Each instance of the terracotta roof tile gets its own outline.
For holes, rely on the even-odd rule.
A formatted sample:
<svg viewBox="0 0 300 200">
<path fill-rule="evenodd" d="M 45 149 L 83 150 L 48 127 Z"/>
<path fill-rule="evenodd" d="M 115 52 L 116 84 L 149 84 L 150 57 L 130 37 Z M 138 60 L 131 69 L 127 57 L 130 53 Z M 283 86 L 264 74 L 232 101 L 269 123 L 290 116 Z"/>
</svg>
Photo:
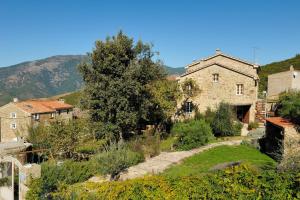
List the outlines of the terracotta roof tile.
<svg viewBox="0 0 300 200">
<path fill-rule="evenodd" d="M 268 118 L 265 120 L 271 123 L 279 126 L 284 128 L 285 127 L 289 127 L 294 126 L 293 123 L 292 124 L 289 120 L 279 117 L 270 117 L 272 118 Z"/>
<path fill-rule="evenodd" d="M 32 113 L 30 114 L 37 113 L 45 113 L 54 112 L 58 110 L 66 109 L 70 109 L 74 107 L 61 101 L 53 100 L 25 100 L 27 101 L 16 102 L 15 105 L 27 112 Z"/>
</svg>

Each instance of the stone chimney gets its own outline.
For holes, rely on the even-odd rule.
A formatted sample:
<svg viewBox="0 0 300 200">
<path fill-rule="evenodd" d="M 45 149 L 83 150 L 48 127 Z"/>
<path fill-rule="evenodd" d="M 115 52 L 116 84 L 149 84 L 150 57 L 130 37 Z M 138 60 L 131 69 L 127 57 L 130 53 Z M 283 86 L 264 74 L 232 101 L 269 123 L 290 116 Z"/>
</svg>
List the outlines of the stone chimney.
<svg viewBox="0 0 300 200">
<path fill-rule="evenodd" d="M 215 53 L 217 54 L 215 55 L 218 55 L 222 53 L 220 49 L 216 49 Z"/>
<path fill-rule="evenodd" d="M 294 69 L 293 65 L 290 65 L 290 71 L 294 71 Z"/>
<path fill-rule="evenodd" d="M 19 101 L 18 98 L 14 97 L 16 98 L 13 98 L 13 102 L 15 103 Z"/>
</svg>

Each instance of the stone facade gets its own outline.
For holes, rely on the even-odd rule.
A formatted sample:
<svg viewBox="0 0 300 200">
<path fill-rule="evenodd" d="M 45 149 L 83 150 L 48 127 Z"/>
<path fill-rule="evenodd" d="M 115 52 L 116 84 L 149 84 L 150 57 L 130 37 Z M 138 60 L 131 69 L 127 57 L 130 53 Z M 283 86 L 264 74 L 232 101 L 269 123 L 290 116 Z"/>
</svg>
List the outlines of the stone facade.
<svg viewBox="0 0 300 200">
<path fill-rule="evenodd" d="M 17 140 L 17 137 L 26 138 L 28 135 L 28 128 L 31 126 L 41 122 L 47 123 L 59 119 L 64 119 L 62 120 L 72 119 L 73 116 L 72 111 L 72 106 L 67 104 L 60 103 L 68 107 L 66 108 L 56 108 L 50 103 L 48 108 L 47 104 L 40 106 L 36 100 L 32 105 L 30 100 L 27 105 L 26 100 L 24 102 L 12 102 L 1 107 L 0 108 L 0 142 L 6 142 L 14 140 Z M 29 106 L 26 109 L 21 106 Z"/>
<path fill-rule="evenodd" d="M 208 107 L 215 109 L 221 101 L 226 102 L 234 106 L 244 106 L 248 113 L 248 119 L 246 123 L 250 121 L 254 121 L 255 115 L 255 104 L 257 100 L 258 88 L 258 79 L 257 70 L 258 66 L 223 54 L 218 50 L 215 55 L 187 66 L 186 73 L 180 77 L 179 82 L 182 83 L 187 79 L 194 79 L 200 89 L 199 94 L 191 99 L 192 103 L 197 106 L 200 112 L 205 112 Z M 242 94 L 237 94 L 237 84 L 242 84 L 243 90 Z M 213 78 L 214 74 L 217 74 L 218 80 L 214 82 Z"/>
<path fill-rule="evenodd" d="M 286 91 L 291 90 L 300 90 L 300 71 L 296 70 L 294 70 L 293 66 L 291 66 L 289 71 L 282 72 L 274 74 L 269 75 L 268 78 L 268 99 L 277 99 L 279 94 Z"/>
</svg>

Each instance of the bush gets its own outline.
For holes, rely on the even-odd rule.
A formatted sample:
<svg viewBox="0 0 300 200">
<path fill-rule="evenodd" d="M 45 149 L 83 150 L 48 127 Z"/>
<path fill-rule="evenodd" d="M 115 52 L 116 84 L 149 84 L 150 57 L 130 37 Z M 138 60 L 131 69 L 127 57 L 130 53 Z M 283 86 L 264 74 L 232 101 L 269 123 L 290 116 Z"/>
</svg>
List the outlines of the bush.
<svg viewBox="0 0 300 200">
<path fill-rule="evenodd" d="M 279 99 L 279 103 L 280 107 L 279 110 L 279 114 L 284 117 L 289 119 L 300 126 L 300 92 L 294 91 L 290 91 L 286 93 L 284 93 L 282 94 Z"/>
<path fill-rule="evenodd" d="M 248 130 L 257 129 L 259 126 L 258 122 L 254 121 L 256 122 L 250 122 L 248 126 Z"/>
<path fill-rule="evenodd" d="M 97 164 L 98 172 L 101 174 L 105 175 L 109 174 L 111 175 L 111 179 L 116 179 L 120 172 L 127 168 L 140 162 L 144 160 L 144 158 L 142 154 L 133 151 L 124 145 L 111 144 L 107 149 L 107 150 L 96 155 L 93 159 Z"/>
<path fill-rule="evenodd" d="M 43 199 L 48 196 L 52 192 L 56 191 L 59 185 L 63 183 L 68 184 L 72 184 L 85 181 L 87 180 L 95 174 L 96 174 L 96 168 L 95 164 L 90 161 L 80 162 L 76 162 L 68 160 L 60 164 L 53 162 L 46 162 L 41 165 L 42 169 L 41 174 L 41 178 L 33 180 L 29 187 L 28 196 L 32 197 L 29 199 Z"/>
<path fill-rule="evenodd" d="M 259 172 L 254 168 L 248 165 L 242 165 L 229 168 L 223 171 L 219 171 L 214 174 L 209 174 L 201 176 L 178 177 L 173 178 L 161 176 L 153 176 L 119 182 L 93 183 L 89 183 L 79 184 L 68 187 L 64 187 L 57 195 L 62 199 L 71 199 L 76 196 L 76 199 L 106 199 L 110 200 L 119 199 L 164 199 L 168 200 L 197 199 L 273 199 L 277 200 L 286 199 L 295 199 L 299 198 L 300 192 L 298 185 L 299 183 L 298 178 L 292 174 L 278 173 L 274 171 Z"/>
<path fill-rule="evenodd" d="M 206 144 L 214 138 L 212 131 L 209 125 L 203 120 L 192 120 L 184 122 L 179 122 L 174 125 L 171 131 L 174 134 L 176 134 L 177 138 L 175 145 L 176 148 L 182 150 L 187 150 L 201 146 Z"/>
<path fill-rule="evenodd" d="M 160 152 L 160 135 L 157 133 L 152 134 L 150 130 L 145 133 L 128 142 L 128 145 L 131 150 L 135 152 L 139 152 L 141 154 L 146 158 L 152 157 L 158 155 Z"/>
<path fill-rule="evenodd" d="M 215 136 L 231 136 L 240 135 L 242 127 L 242 124 L 239 122 L 235 122 L 235 118 L 233 113 L 232 108 L 229 104 L 221 102 L 219 106 L 214 117 L 212 122 L 211 125 Z"/>
</svg>

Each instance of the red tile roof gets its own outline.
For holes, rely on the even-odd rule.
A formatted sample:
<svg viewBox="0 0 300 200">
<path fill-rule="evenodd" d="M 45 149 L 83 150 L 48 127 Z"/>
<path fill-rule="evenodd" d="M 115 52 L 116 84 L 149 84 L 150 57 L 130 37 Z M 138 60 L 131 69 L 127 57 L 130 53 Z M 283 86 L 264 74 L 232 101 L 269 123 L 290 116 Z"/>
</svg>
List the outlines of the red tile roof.
<svg viewBox="0 0 300 200">
<path fill-rule="evenodd" d="M 70 109 L 74 107 L 70 105 L 63 102 L 64 101 L 50 100 L 27 100 L 25 101 L 24 101 L 13 103 L 17 106 L 23 110 L 32 114 L 37 113 L 45 113 L 54 112 L 58 110 L 66 109 Z"/>
<path fill-rule="evenodd" d="M 271 123 L 279 126 L 285 128 L 285 127 L 289 127 L 294 126 L 293 123 L 292 124 L 289 120 L 279 117 L 270 117 L 272 118 L 268 118 L 265 120 Z"/>
</svg>

